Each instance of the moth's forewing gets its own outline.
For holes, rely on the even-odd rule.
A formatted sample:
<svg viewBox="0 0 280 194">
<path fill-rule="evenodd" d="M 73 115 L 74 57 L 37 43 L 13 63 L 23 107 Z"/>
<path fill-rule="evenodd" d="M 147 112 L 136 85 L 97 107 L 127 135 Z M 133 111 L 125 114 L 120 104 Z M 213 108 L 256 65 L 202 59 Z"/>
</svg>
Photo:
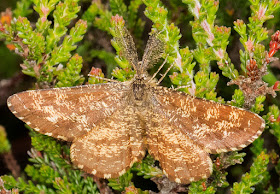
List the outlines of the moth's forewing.
<svg viewBox="0 0 280 194">
<path fill-rule="evenodd" d="M 154 92 L 155 98 L 157 102 L 154 107 L 154 112 L 155 111 L 163 115 L 174 125 L 198 145 L 200 146 L 209 153 L 217 153 L 242 149 L 254 141 L 262 132 L 264 130 L 265 124 L 264 120 L 256 114 L 242 109 L 194 97 L 182 92 L 178 92 L 172 89 L 161 87 L 155 87 Z"/>
<path fill-rule="evenodd" d="M 132 166 L 134 162 L 139 161 L 145 156 L 145 147 L 142 134 L 144 129 L 141 126 L 140 121 L 134 111 L 135 107 L 131 106 L 127 106 L 122 109 L 120 109 L 115 112 L 103 122 L 98 124 L 90 133 L 74 141 L 71 147 L 71 159 L 73 163 L 87 172 L 95 175 L 101 178 L 116 178 L 123 174 Z"/>
<path fill-rule="evenodd" d="M 199 180 L 202 178 L 206 178 L 210 176 L 212 172 L 212 162 L 210 158 L 208 153 L 203 150 L 178 128 L 166 118 L 163 114 L 153 113 L 150 120 L 147 123 L 147 137 L 148 151 L 155 159 L 159 161 L 163 171 L 169 179 L 178 183 L 182 183 L 187 184 L 193 181 Z"/>
<path fill-rule="evenodd" d="M 122 98 L 127 89 L 126 85 L 122 83 L 107 83 L 109 84 L 89 85 L 65 88 L 58 88 L 42 90 L 34 90 L 22 92 L 9 97 L 8 102 L 8 106 L 15 115 L 35 130 L 43 134 L 67 141 L 71 141 L 87 133 L 96 125 L 114 112 L 123 105 Z"/>
</svg>

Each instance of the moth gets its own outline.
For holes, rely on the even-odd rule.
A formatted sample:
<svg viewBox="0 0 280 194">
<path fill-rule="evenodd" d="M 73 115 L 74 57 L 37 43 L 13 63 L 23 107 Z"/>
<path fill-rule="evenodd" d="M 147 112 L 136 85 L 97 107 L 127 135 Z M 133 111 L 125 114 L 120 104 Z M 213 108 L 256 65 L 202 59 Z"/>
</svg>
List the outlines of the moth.
<svg viewBox="0 0 280 194">
<path fill-rule="evenodd" d="M 148 75 L 147 70 L 162 56 L 162 42 L 157 38 L 150 38 L 147 45 L 141 62 L 139 63 L 132 37 L 124 28 L 125 37 L 115 37 L 114 39 L 121 47 L 123 55 L 133 67 L 136 73 L 133 79 L 123 82 L 112 82 L 101 84 L 27 91 L 12 95 L 8 100 L 7 104 L 13 114 L 38 132 L 65 141 L 72 142 L 70 152 L 72 162 L 79 168 L 100 178 L 116 178 L 125 173 L 134 163 L 142 160 L 147 151 L 159 162 L 164 174 L 172 181 L 187 184 L 210 176 L 212 172 L 212 162 L 209 155 L 224 152 L 242 149 L 254 141 L 262 132 L 265 126 L 264 120 L 258 115 L 243 109 L 198 98 L 176 90 L 160 86 L 155 80 Z"/>
</svg>

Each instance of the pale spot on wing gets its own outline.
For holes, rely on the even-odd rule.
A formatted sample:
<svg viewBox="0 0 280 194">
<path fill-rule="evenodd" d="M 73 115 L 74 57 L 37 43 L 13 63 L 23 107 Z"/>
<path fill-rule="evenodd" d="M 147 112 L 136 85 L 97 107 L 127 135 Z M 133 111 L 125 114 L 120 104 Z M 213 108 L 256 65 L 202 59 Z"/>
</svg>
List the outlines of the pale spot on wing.
<svg viewBox="0 0 280 194">
<path fill-rule="evenodd" d="M 209 121 L 209 120 L 213 118 L 213 119 L 217 119 L 220 115 L 220 113 L 219 109 L 218 109 L 214 107 L 210 108 L 208 108 L 206 112 L 206 114 L 204 114 L 204 116 L 205 120 Z"/>
<path fill-rule="evenodd" d="M 229 120 L 231 120 L 233 122 L 237 121 L 238 123 L 239 121 L 241 116 L 242 117 L 243 116 L 242 112 L 232 111 L 231 111 L 229 115 Z"/>
<path fill-rule="evenodd" d="M 264 129 L 265 127 L 265 122 L 263 122 L 261 128 Z M 259 132 L 262 133 L 262 131 Z"/>
<path fill-rule="evenodd" d="M 233 134 L 233 132 L 229 132 L 226 130 L 220 132 L 223 134 L 223 138 L 227 138 L 229 135 Z"/>
<path fill-rule="evenodd" d="M 7 102 L 8 107 L 11 107 L 13 105 L 9 102 Z"/>
<path fill-rule="evenodd" d="M 42 110 L 43 104 L 44 106 L 45 100 L 44 101 L 43 97 L 40 92 L 36 91 L 28 91 L 29 96 L 31 96 L 33 100 L 32 107 L 33 110 L 40 110 L 38 111 Z"/>
<path fill-rule="evenodd" d="M 46 117 L 47 120 L 53 123 L 57 123 L 58 121 L 58 117 L 59 116 L 55 115 L 52 117 Z"/>
<path fill-rule="evenodd" d="M 175 182 L 180 183 L 181 183 L 181 181 L 178 177 L 177 179 L 176 177 Z"/>
<path fill-rule="evenodd" d="M 163 172 L 166 176 L 167 178 L 168 176 L 167 172 L 163 169 L 162 172 L 163 170 Z"/>
<path fill-rule="evenodd" d="M 123 175 L 126 171 L 124 168 L 123 170 L 119 172 L 119 176 Z"/>
<path fill-rule="evenodd" d="M 72 105 L 72 103 L 71 102 L 66 100 L 68 97 L 65 93 L 61 91 L 62 92 L 56 92 L 54 93 L 55 97 L 55 103 L 59 106 L 65 106 L 69 109 Z M 53 92 L 50 94 L 53 95 Z"/>
<path fill-rule="evenodd" d="M 88 132 L 92 130 L 89 128 L 85 128 L 83 129 L 87 131 Z M 92 126 L 95 127 L 95 125 Z"/>
<path fill-rule="evenodd" d="M 104 174 L 104 178 L 107 179 L 111 178 L 111 174 Z"/>
<path fill-rule="evenodd" d="M 202 178 L 205 179 L 209 177 L 207 175 L 203 175 Z"/>
<path fill-rule="evenodd" d="M 244 148 L 248 145 L 242 144 L 244 145 L 240 145 L 239 147 Z"/>
<path fill-rule="evenodd" d="M 60 117 L 62 117 L 60 116 L 64 114 L 62 113 L 61 113 L 56 110 L 55 110 L 53 106 L 43 106 L 42 109 L 42 111 L 48 115 L 50 116 L 46 118 L 48 119 L 48 120 L 54 123 L 56 123 L 59 118 Z"/>
<path fill-rule="evenodd" d="M 248 120 L 248 127 L 252 126 L 251 125 L 251 120 Z"/>
<path fill-rule="evenodd" d="M 104 101 L 100 102 L 102 103 L 103 107 L 107 108 L 108 106 Z"/>
<path fill-rule="evenodd" d="M 227 150 L 225 149 L 219 149 L 216 151 L 220 153 L 221 152 L 227 152 Z"/>
<path fill-rule="evenodd" d="M 228 135 L 227 132 L 228 133 L 227 130 L 229 130 L 233 128 L 234 127 L 240 127 L 241 124 L 237 122 L 238 123 L 234 123 L 230 121 L 224 120 L 220 121 L 217 121 L 215 122 L 216 130 L 214 129 L 216 131 L 221 131 L 219 132 L 225 131 L 226 133 L 224 135 Z"/>
<path fill-rule="evenodd" d="M 174 169 L 174 173 L 175 172 L 183 170 L 185 170 L 181 167 L 177 167 Z"/>
<path fill-rule="evenodd" d="M 207 125 L 205 124 L 195 124 L 197 125 L 193 126 L 193 136 L 197 138 L 201 138 L 206 136 L 207 134 L 211 132 L 212 129 Z"/>
<path fill-rule="evenodd" d="M 252 143 L 255 139 L 251 139 L 247 141 L 250 142 L 248 143 Z"/>
<path fill-rule="evenodd" d="M 78 167 L 78 168 L 83 169 L 84 165 L 79 164 Z"/>
<path fill-rule="evenodd" d="M 45 133 L 45 135 L 50 136 L 52 136 L 52 133 Z"/>
<path fill-rule="evenodd" d="M 61 139 L 66 141 L 68 139 L 64 136 L 58 135 L 57 138 Z"/>
<path fill-rule="evenodd" d="M 76 121 L 80 124 L 82 124 L 83 128 L 87 128 L 88 124 L 88 117 L 85 115 L 80 115 L 74 112 L 69 116 L 70 119 Z"/>
<path fill-rule="evenodd" d="M 95 175 L 97 172 L 95 169 L 93 170 L 92 170 L 91 174 Z"/>
</svg>

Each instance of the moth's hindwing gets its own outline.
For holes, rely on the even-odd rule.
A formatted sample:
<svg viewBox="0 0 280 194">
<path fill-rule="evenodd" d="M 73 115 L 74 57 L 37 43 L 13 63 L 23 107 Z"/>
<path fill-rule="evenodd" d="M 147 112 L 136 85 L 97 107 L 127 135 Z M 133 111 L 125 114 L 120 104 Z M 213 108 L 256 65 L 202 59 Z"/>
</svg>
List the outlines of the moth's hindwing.
<svg viewBox="0 0 280 194">
<path fill-rule="evenodd" d="M 103 122 L 94 127 L 93 130 L 86 135 L 74 141 L 71 147 L 71 160 L 80 168 L 87 172 L 103 178 L 116 178 L 123 174 L 132 166 L 134 162 L 139 161 L 144 157 L 146 148 L 145 147 L 142 134 L 144 129 L 142 128 L 138 117 L 135 113 L 133 106 L 127 106 L 126 108 L 120 109 L 115 112 Z"/>
<path fill-rule="evenodd" d="M 212 162 L 210 158 L 208 153 L 204 151 L 201 147 L 194 142 L 177 127 L 173 124 L 169 122 L 167 118 L 164 117 L 164 115 L 154 113 L 153 116 L 148 124 L 147 136 L 148 150 L 151 155 L 160 162 L 160 166 L 162 167 L 163 171 L 169 179 L 178 183 L 182 183 L 187 184 L 193 181 L 199 180 L 202 178 L 206 178 L 210 176 L 212 172 Z"/>
</svg>

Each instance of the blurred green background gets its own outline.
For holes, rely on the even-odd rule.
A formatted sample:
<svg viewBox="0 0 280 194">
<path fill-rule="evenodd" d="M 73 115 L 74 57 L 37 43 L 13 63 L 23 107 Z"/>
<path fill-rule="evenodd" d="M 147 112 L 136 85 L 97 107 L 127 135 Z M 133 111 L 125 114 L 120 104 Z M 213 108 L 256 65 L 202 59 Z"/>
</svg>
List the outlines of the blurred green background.
<svg viewBox="0 0 280 194">
<path fill-rule="evenodd" d="M 14 73 L 20 70 L 19 63 L 21 62 L 21 58 L 16 54 L 14 52 L 10 52 L 8 48 L 5 46 L 4 42 L 0 41 L 0 80 L 8 78 L 14 75 Z M 17 0 L 1 0 L 0 3 L 0 12 L 6 11 L 4 10 L 7 8 L 11 8 L 13 9 L 16 5 Z"/>
</svg>

